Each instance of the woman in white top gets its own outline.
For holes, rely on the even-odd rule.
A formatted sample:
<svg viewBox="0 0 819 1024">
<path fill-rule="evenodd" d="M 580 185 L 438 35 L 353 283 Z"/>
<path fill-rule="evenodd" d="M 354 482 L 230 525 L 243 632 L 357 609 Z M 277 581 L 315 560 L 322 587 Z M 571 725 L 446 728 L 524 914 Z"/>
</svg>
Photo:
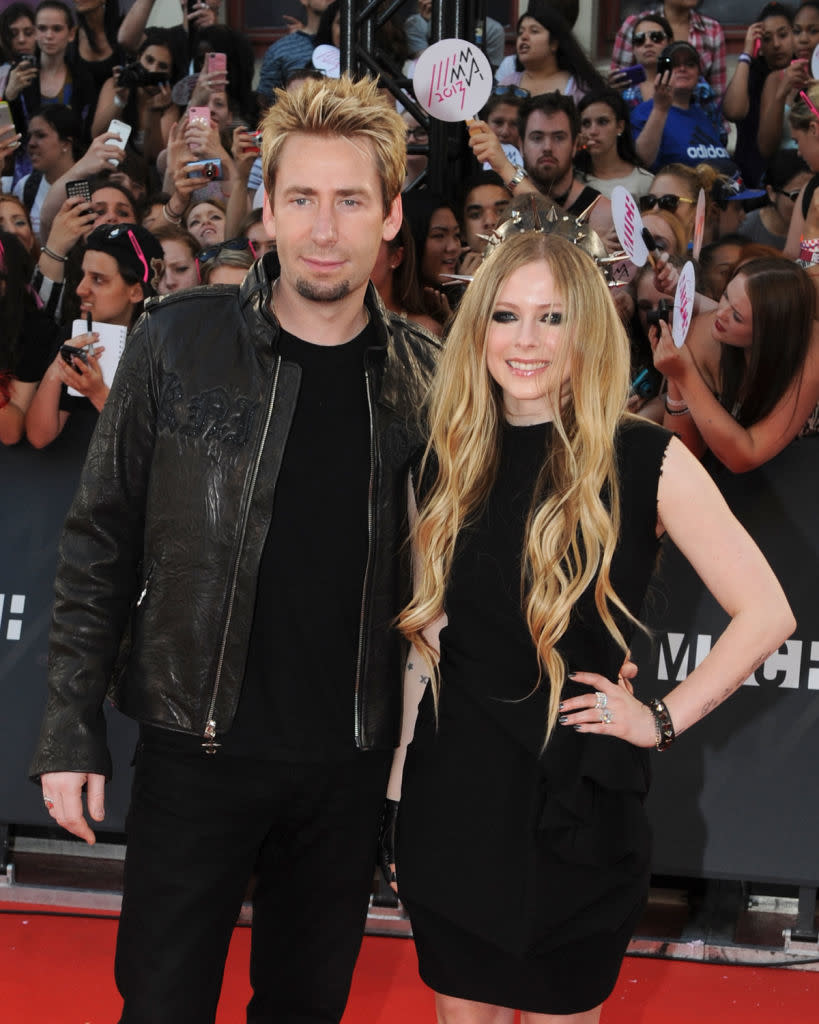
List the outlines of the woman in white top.
<svg viewBox="0 0 819 1024">
<path fill-rule="evenodd" d="M 515 72 L 504 74 L 502 66 L 498 73 L 498 84 L 514 85 L 532 96 L 555 91 L 571 96 L 577 101 L 590 90 L 602 88 L 604 83 L 561 15 L 541 0 L 534 0 L 518 21 L 517 28 Z"/>
<path fill-rule="evenodd" d="M 649 191 L 655 176 L 643 167 L 634 148 L 627 105 L 617 90 L 605 89 L 586 94 L 579 102 L 580 134 L 575 164 L 583 175 L 583 179 L 609 199 L 616 185 L 624 187 L 637 198 Z"/>
<path fill-rule="evenodd" d="M 14 189 L 14 195 L 20 199 L 29 212 L 34 231 L 39 237 L 40 225 L 40 211 L 44 200 L 52 184 L 62 177 L 75 164 L 74 143 L 77 130 L 76 112 L 64 105 L 49 105 L 42 108 L 30 121 L 28 131 L 28 154 L 33 169 L 30 175 L 21 178 Z"/>
</svg>

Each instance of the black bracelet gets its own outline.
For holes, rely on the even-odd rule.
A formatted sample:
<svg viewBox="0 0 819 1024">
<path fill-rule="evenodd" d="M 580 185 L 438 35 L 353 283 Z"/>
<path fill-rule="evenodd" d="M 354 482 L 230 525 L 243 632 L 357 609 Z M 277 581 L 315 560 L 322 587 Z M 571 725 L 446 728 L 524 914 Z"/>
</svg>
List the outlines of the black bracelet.
<svg viewBox="0 0 819 1024">
<path fill-rule="evenodd" d="M 62 263 L 66 263 L 68 258 L 67 256 L 58 254 L 52 250 L 46 245 L 42 245 L 41 252 L 57 262 Z"/>
<path fill-rule="evenodd" d="M 662 751 L 668 748 L 674 741 L 676 737 L 672 720 L 669 712 L 664 702 L 659 699 L 652 699 L 649 704 L 649 708 L 654 716 L 656 732 L 656 750 Z"/>
</svg>

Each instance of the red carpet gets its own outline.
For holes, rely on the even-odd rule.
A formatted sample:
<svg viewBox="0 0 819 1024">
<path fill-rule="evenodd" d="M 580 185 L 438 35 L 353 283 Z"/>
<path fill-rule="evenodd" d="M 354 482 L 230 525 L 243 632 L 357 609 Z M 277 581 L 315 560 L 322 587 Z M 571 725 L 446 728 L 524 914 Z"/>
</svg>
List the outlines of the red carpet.
<svg viewBox="0 0 819 1024">
<path fill-rule="evenodd" d="M 4 1024 L 114 1024 L 120 1004 L 111 976 L 116 920 L 39 916 L 30 910 L 0 910 L 0 1021 Z M 626 958 L 618 985 L 603 1014 L 603 1024 L 801 1024 L 819 1024 L 819 973 L 795 970 L 732 968 L 656 960 Z M 418 979 L 412 942 L 405 939 L 367 937 L 363 947 L 344 1024 L 435 1024 L 431 996 Z M 246 978 L 250 931 L 239 927 L 234 935 L 217 1024 L 242 1024 L 249 988 Z"/>
</svg>

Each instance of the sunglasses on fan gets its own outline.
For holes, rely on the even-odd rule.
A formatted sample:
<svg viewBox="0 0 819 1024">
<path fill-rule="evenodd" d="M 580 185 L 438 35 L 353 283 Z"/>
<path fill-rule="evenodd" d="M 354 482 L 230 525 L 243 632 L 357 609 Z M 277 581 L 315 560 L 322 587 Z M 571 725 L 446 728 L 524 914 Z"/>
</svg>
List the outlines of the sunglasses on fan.
<svg viewBox="0 0 819 1024">
<path fill-rule="evenodd" d="M 652 210 L 656 207 L 671 213 L 675 213 L 680 203 L 693 204 L 697 201 L 687 197 L 683 197 L 672 194 L 664 194 L 659 196 L 652 194 L 647 194 L 640 197 L 638 203 L 641 212 L 648 212 Z"/>
</svg>

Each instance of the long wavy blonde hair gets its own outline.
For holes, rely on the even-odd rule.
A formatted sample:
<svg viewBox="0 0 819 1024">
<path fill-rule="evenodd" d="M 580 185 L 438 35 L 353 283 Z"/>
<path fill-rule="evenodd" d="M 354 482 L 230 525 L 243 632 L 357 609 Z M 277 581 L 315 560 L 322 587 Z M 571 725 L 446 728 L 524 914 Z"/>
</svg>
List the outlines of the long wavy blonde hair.
<svg viewBox="0 0 819 1024">
<path fill-rule="evenodd" d="M 414 531 L 418 570 L 414 597 L 398 618 L 399 629 L 431 665 L 436 706 L 439 692 L 437 657 L 422 632 L 444 612 L 444 597 L 459 531 L 479 514 L 497 477 L 504 414 L 502 392 L 487 370 L 487 337 L 496 300 L 509 276 L 530 262 L 547 262 L 563 305 L 564 340 L 552 362 L 552 378 L 559 388 L 569 364 L 569 386 L 550 398 L 554 414 L 553 436 L 536 484 L 525 530 L 521 584 L 522 606 L 538 657 L 540 672 L 535 688 L 546 674 L 551 686 L 546 734 L 547 742 L 556 722 L 566 670 L 557 646 L 567 629 L 574 604 L 593 582 L 596 607 L 606 628 L 625 653 L 627 645 L 614 617 L 615 608 L 634 621 L 612 588 L 609 571 L 619 532 L 620 510 L 614 437 L 625 408 L 629 382 L 629 345 L 603 277 L 591 258 L 561 237 L 531 232 L 507 238 L 482 264 L 466 292 L 446 340 L 430 396 L 428 411 L 429 440 L 419 475 L 432 481 L 420 508 Z"/>
</svg>

